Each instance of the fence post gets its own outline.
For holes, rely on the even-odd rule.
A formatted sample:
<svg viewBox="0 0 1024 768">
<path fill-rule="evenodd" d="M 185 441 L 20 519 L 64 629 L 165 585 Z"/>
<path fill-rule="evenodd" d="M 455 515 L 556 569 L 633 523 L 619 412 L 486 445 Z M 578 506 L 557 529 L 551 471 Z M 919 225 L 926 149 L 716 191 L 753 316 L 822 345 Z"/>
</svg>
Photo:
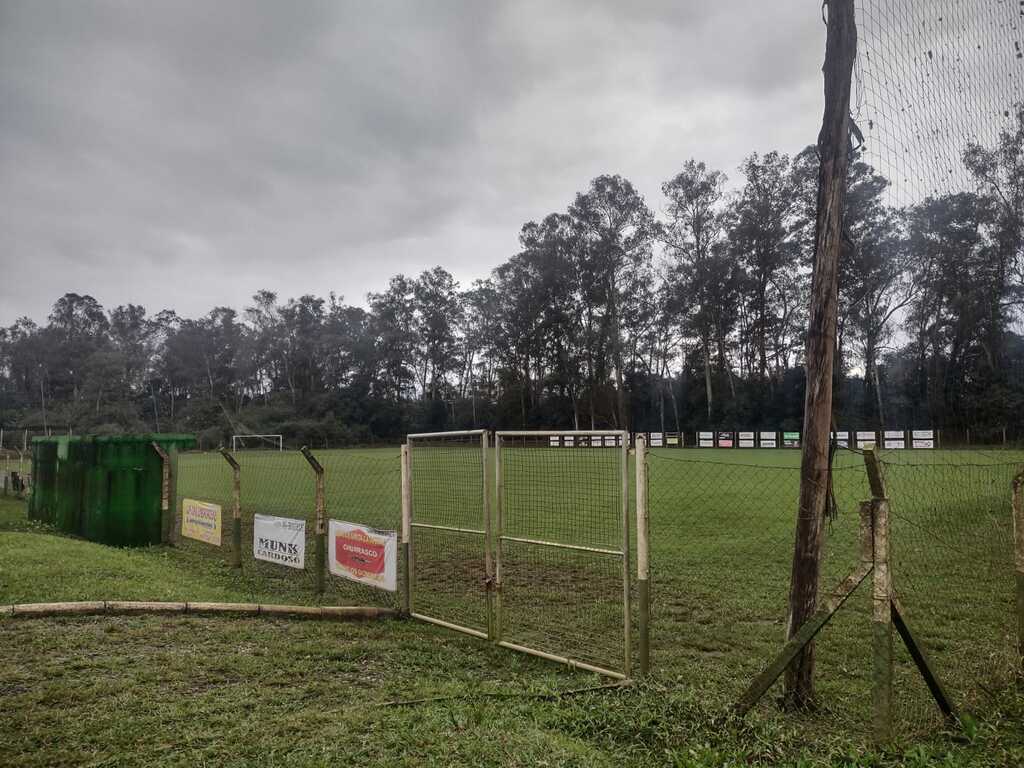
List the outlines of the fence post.
<svg viewBox="0 0 1024 768">
<path fill-rule="evenodd" d="M 873 731 L 876 744 L 886 744 L 892 742 L 892 711 L 894 663 L 893 659 L 892 584 L 889 563 L 889 506 L 881 465 L 875 447 L 864 452 L 866 467 L 873 498 L 871 504 L 873 521 L 872 534 L 874 566 L 873 577 L 873 610 L 872 621 L 873 655 Z"/>
<path fill-rule="evenodd" d="M 151 445 L 161 460 L 162 467 L 161 490 L 161 543 L 168 543 L 170 539 L 170 532 L 173 528 L 173 517 L 170 513 L 170 479 L 171 473 L 170 458 L 168 454 L 157 442 L 153 441 Z"/>
<path fill-rule="evenodd" d="M 1014 477 L 1012 505 L 1013 513 L 1013 526 L 1015 545 L 1015 566 L 1017 629 L 1018 634 L 1017 641 L 1018 669 L 1019 674 L 1024 678 L 1024 469 Z"/>
<path fill-rule="evenodd" d="M 480 436 L 480 442 L 482 469 L 483 522 L 485 545 L 485 570 L 488 638 L 493 642 L 498 642 L 494 617 L 494 569 L 492 520 L 490 486 L 488 468 L 489 436 L 485 429 Z"/>
<path fill-rule="evenodd" d="M 621 431 L 621 494 L 623 548 L 622 546 L 623 566 L 624 647 L 624 673 L 627 679 L 632 676 L 632 635 L 631 590 L 630 539 L 629 481 L 628 463 L 629 449 L 629 431 Z"/>
<path fill-rule="evenodd" d="M 649 528 L 647 482 L 647 443 L 644 435 L 637 435 L 635 451 L 635 483 L 637 542 L 638 616 L 639 642 L 639 671 L 641 676 L 645 676 L 649 673 L 650 655 L 649 639 L 650 605 Z"/>
<path fill-rule="evenodd" d="M 232 552 L 231 565 L 236 568 L 241 568 L 241 523 L 240 500 L 240 466 L 234 457 L 225 447 L 221 446 L 220 452 L 231 467 L 233 472 L 232 540 Z"/>
<path fill-rule="evenodd" d="M 326 551 L 325 495 L 324 469 L 317 459 L 312 455 L 308 446 L 303 446 L 300 451 L 315 472 L 315 515 L 316 519 L 315 528 L 316 543 L 315 554 L 315 569 L 316 576 L 315 587 L 317 595 L 323 595 L 325 586 Z"/>
<path fill-rule="evenodd" d="M 494 590 L 493 613 L 493 638 L 495 642 L 501 642 L 503 635 L 503 562 L 502 539 L 504 527 L 503 512 L 503 492 L 502 463 L 502 436 L 496 432 L 494 445 L 495 465 L 494 485 L 495 499 L 495 523 L 493 532 L 494 538 Z"/>
<path fill-rule="evenodd" d="M 404 575 L 402 605 L 403 612 L 407 617 L 411 612 L 411 588 L 412 580 L 411 569 L 412 565 L 411 548 L 411 516 L 412 512 L 411 471 L 409 448 L 408 444 L 402 444 L 400 451 L 401 473 L 401 529 Z"/>
</svg>

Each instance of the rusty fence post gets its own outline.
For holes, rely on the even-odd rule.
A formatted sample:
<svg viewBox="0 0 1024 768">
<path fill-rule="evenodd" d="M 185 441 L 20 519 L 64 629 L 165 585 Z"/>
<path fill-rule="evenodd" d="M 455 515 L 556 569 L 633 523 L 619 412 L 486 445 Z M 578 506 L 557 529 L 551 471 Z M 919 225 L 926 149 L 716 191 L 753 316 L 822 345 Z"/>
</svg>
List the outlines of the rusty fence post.
<svg viewBox="0 0 1024 768">
<path fill-rule="evenodd" d="M 316 576 L 315 587 L 317 595 L 323 595 L 325 587 L 326 553 L 325 487 L 324 468 L 312 454 L 308 446 L 303 446 L 300 451 L 315 473 L 315 533 L 316 539 L 315 560 Z"/>
<path fill-rule="evenodd" d="M 241 568 L 241 540 L 242 542 L 240 499 L 240 466 L 235 458 L 223 445 L 219 451 L 232 469 L 233 474 L 232 493 L 232 544 L 231 565 L 236 568 Z"/>
</svg>

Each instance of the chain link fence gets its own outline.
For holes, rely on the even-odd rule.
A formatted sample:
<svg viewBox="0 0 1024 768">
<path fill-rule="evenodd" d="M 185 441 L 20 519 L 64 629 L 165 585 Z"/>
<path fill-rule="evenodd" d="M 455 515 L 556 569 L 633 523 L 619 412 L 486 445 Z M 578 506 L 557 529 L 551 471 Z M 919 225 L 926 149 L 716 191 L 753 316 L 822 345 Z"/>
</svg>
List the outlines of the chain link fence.
<svg viewBox="0 0 1024 768">
<path fill-rule="evenodd" d="M 239 465 L 240 546 L 236 557 L 233 530 L 233 470 L 224 456 L 216 452 L 190 452 L 178 454 L 176 462 L 173 542 L 197 568 L 233 568 L 240 585 L 250 593 L 253 602 L 287 601 L 301 603 L 362 605 L 399 608 L 399 594 L 327 574 L 322 594 L 318 592 L 315 472 L 300 451 L 240 451 L 232 455 Z M 324 468 L 324 503 L 326 517 L 390 531 L 398 530 L 401 518 L 399 449 L 386 449 L 320 451 L 314 455 Z M 298 568 L 254 557 L 254 521 L 257 514 L 304 521 L 305 567 Z M 220 506 L 219 546 L 182 535 L 183 513 L 187 499 Z"/>
<path fill-rule="evenodd" d="M 717 456 L 711 451 L 654 451 L 648 457 L 652 592 L 652 668 L 659 676 L 699 688 L 703 697 L 727 707 L 774 656 L 786 640 L 788 595 L 799 488 L 799 452 L 754 452 Z M 890 565 L 894 594 L 917 641 L 929 657 L 957 712 L 982 717 L 998 692 L 1013 681 L 1016 667 L 1012 512 L 1012 481 L 1024 460 L 1002 451 L 892 451 L 881 454 L 890 505 Z M 869 579 L 850 598 L 816 637 L 818 711 L 802 725 L 823 732 L 839 730 L 868 737 L 872 731 L 872 593 Z M 832 494 L 835 501 L 826 530 L 820 589 L 822 599 L 859 564 L 859 507 L 872 496 L 863 457 L 857 451 L 839 451 L 833 459 Z M 894 686 L 896 734 L 912 740 L 947 726 L 915 664 L 897 635 L 895 642 Z M 759 706 L 770 707 L 779 701 L 780 682 Z"/>
</svg>

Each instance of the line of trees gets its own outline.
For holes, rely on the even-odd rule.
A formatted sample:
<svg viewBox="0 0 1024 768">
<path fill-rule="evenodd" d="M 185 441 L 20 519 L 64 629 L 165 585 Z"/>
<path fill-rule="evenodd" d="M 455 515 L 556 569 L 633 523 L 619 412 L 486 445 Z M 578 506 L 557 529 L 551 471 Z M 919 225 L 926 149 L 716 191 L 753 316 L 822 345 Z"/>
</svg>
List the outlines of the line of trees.
<svg viewBox="0 0 1024 768">
<path fill-rule="evenodd" d="M 413 276 L 397 275 L 362 306 L 348 305 L 335 293 L 282 300 L 273 290 L 259 291 L 242 310 L 219 306 L 197 319 L 129 304 L 106 310 L 92 297 L 69 292 L 57 300 L 44 326 L 24 317 L 0 332 L 0 421 L 4 426 L 97 432 L 185 430 L 217 443 L 226 433 L 274 432 L 296 442 L 333 445 L 391 439 L 412 430 L 477 427 L 605 427 L 676 431 L 706 428 L 799 428 L 803 401 L 803 365 L 818 163 L 813 146 L 792 157 L 775 151 L 746 157 L 733 192 L 724 173 L 692 159 L 663 184 L 660 211 L 653 210 L 625 177 L 600 175 L 562 211 L 522 226 L 519 251 L 485 277 L 463 287 L 441 266 Z M 887 181 L 858 155 L 851 161 L 840 289 L 836 423 L 844 427 L 927 426 L 949 428 L 1019 426 L 1024 389 L 1024 339 L 1013 330 L 1024 294 L 1021 211 L 1024 200 L 1024 110 L 1016 110 L 1016 126 L 994 147 L 968 146 L 962 158 L 977 188 L 930 198 L 903 210 L 886 204 Z"/>
</svg>

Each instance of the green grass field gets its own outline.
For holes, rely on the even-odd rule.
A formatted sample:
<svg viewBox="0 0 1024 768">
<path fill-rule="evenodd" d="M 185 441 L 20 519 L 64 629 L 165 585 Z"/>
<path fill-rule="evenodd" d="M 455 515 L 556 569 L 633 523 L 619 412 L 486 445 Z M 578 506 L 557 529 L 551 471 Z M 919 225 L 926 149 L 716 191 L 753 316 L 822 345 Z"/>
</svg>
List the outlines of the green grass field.
<svg viewBox="0 0 1024 768">
<path fill-rule="evenodd" d="M 725 761 L 842 763 L 864 744 L 870 711 L 869 593 L 864 588 L 824 631 L 818 642 L 820 710 L 811 717 L 780 716 L 769 696 L 744 725 L 725 723 L 721 714 L 782 644 L 798 477 L 796 451 L 709 451 L 661 449 L 649 457 L 653 592 L 652 657 L 654 681 L 630 692 L 589 693 L 561 702 L 482 699 L 340 715 L 348 730 L 331 721 L 331 746 L 305 724 L 294 764 L 317 764 L 320 757 L 372 743 L 368 733 L 384 733 L 381 762 L 533 764 L 546 757 L 550 764 L 721 764 Z M 952 764 L 1016 765 L 1022 760 L 1021 699 L 1008 684 L 1013 657 L 1012 560 L 1008 483 L 1024 456 L 1005 452 L 906 451 L 886 454 L 897 592 L 958 705 L 978 718 L 967 745 L 947 739 L 905 652 L 897 656 L 897 705 L 903 745 L 916 744 L 915 760 L 949 753 Z M 346 626 L 190 619 L 105 619 L 3 623 L 4 645 L 41 650 L 57 628 L 106 665 L 121 651 L 152 664 L 198 626 L 212 648 L 265 646 L 275 673 L 293 632 L 309 648 L 354 642 L 387 671 L 368 683 L 374 700 L 484 691 L 549 690 L 591 685 L 595 679 L 449 632 L 410 622 Z M 44 533 L 6 506 L 0 520 L 0 602 L 100 598 L 316 602 L 310 575 L 247 560 L 240 574 L 227 567 L 225 552 L 194 541 L 175 549 L 113 550 Z M 525 546 L 505 553 L 507 631 L 515 639 L 552 652 L 601 661 L 621 648 L 621 574 L 607 558 Z M 612 452 L 536 448 L 506 458 L 506 533 L 560 541 L 614 544 L 616 482 L 606 482 Z M 327 510 L 331 516 L 391 529 L 399 525 L 398 449 L 318 452 L 327 472 Z M 482 545 L 473 536 L 421 538 L 416 601 L 453 618 L 483 616 Z M 414 453 L 414 505 L 417 519 L 470 523 L 483 505 L 478 462 Z M 242 511 L 312 517 L 313 474 L 298 454 L 243 453 Z M 829 529 L 823 588 L 829 588 L 856 564 L 856 503 L 868 496 L 861 457 L 841 452 L 834 477 L 838 514 Z M 231 479 L 222 458 L 207 454 L 181 457 L 178 494 L 229 504 Z M 325 603 L 395 604 L 396 597 L 330 578 Z M 224 763 L 237 726 L 225 714 L 216 738 L 190 742 L 184 753 Z M 188 666 L 173 666 L 164 680 L 141 677 L 129 696 L 147 702 L 151 689 L 176 691 L 187 684 Z M 193 650 L 189 658 L 211 664 L 231 681 L 245 662 L 233 649 L 226 662 Z M 297 680 L 282 693 L 314 708 L 318 681 Z M 15 658 L 32 680 L 46 679 L 51 668 L 19 649 Z M 245 717 L 268 717 L 276 705 L 265 692 L 254 693 L 257 702 Z M 38 715 L 41 707 L 18 696 L 12 701 L 20 719 Z M 220 705 L 244 694 L 234 683 L 210 696 Z M 320 668 L 315 660 L 294 662 L 299 677 Z M 117 627 L 116 649 L 105 650 L 105 626 Z M 290 751 L 270 734 L 258 744 L 276 744 L 275 758 Z M 255 745 L 244 744 L 245 762 L 259 762 Z M 460 661 L 427 657 L 457 648 Z M 126 745 L 109 733 L 107 754 Z M 87 664 L 71 688 L 90 680 Z M 4 697 L 19 685 L 0 680 Z M 138 763 L 158 761 L 153 752 Z"/>
</svg>

